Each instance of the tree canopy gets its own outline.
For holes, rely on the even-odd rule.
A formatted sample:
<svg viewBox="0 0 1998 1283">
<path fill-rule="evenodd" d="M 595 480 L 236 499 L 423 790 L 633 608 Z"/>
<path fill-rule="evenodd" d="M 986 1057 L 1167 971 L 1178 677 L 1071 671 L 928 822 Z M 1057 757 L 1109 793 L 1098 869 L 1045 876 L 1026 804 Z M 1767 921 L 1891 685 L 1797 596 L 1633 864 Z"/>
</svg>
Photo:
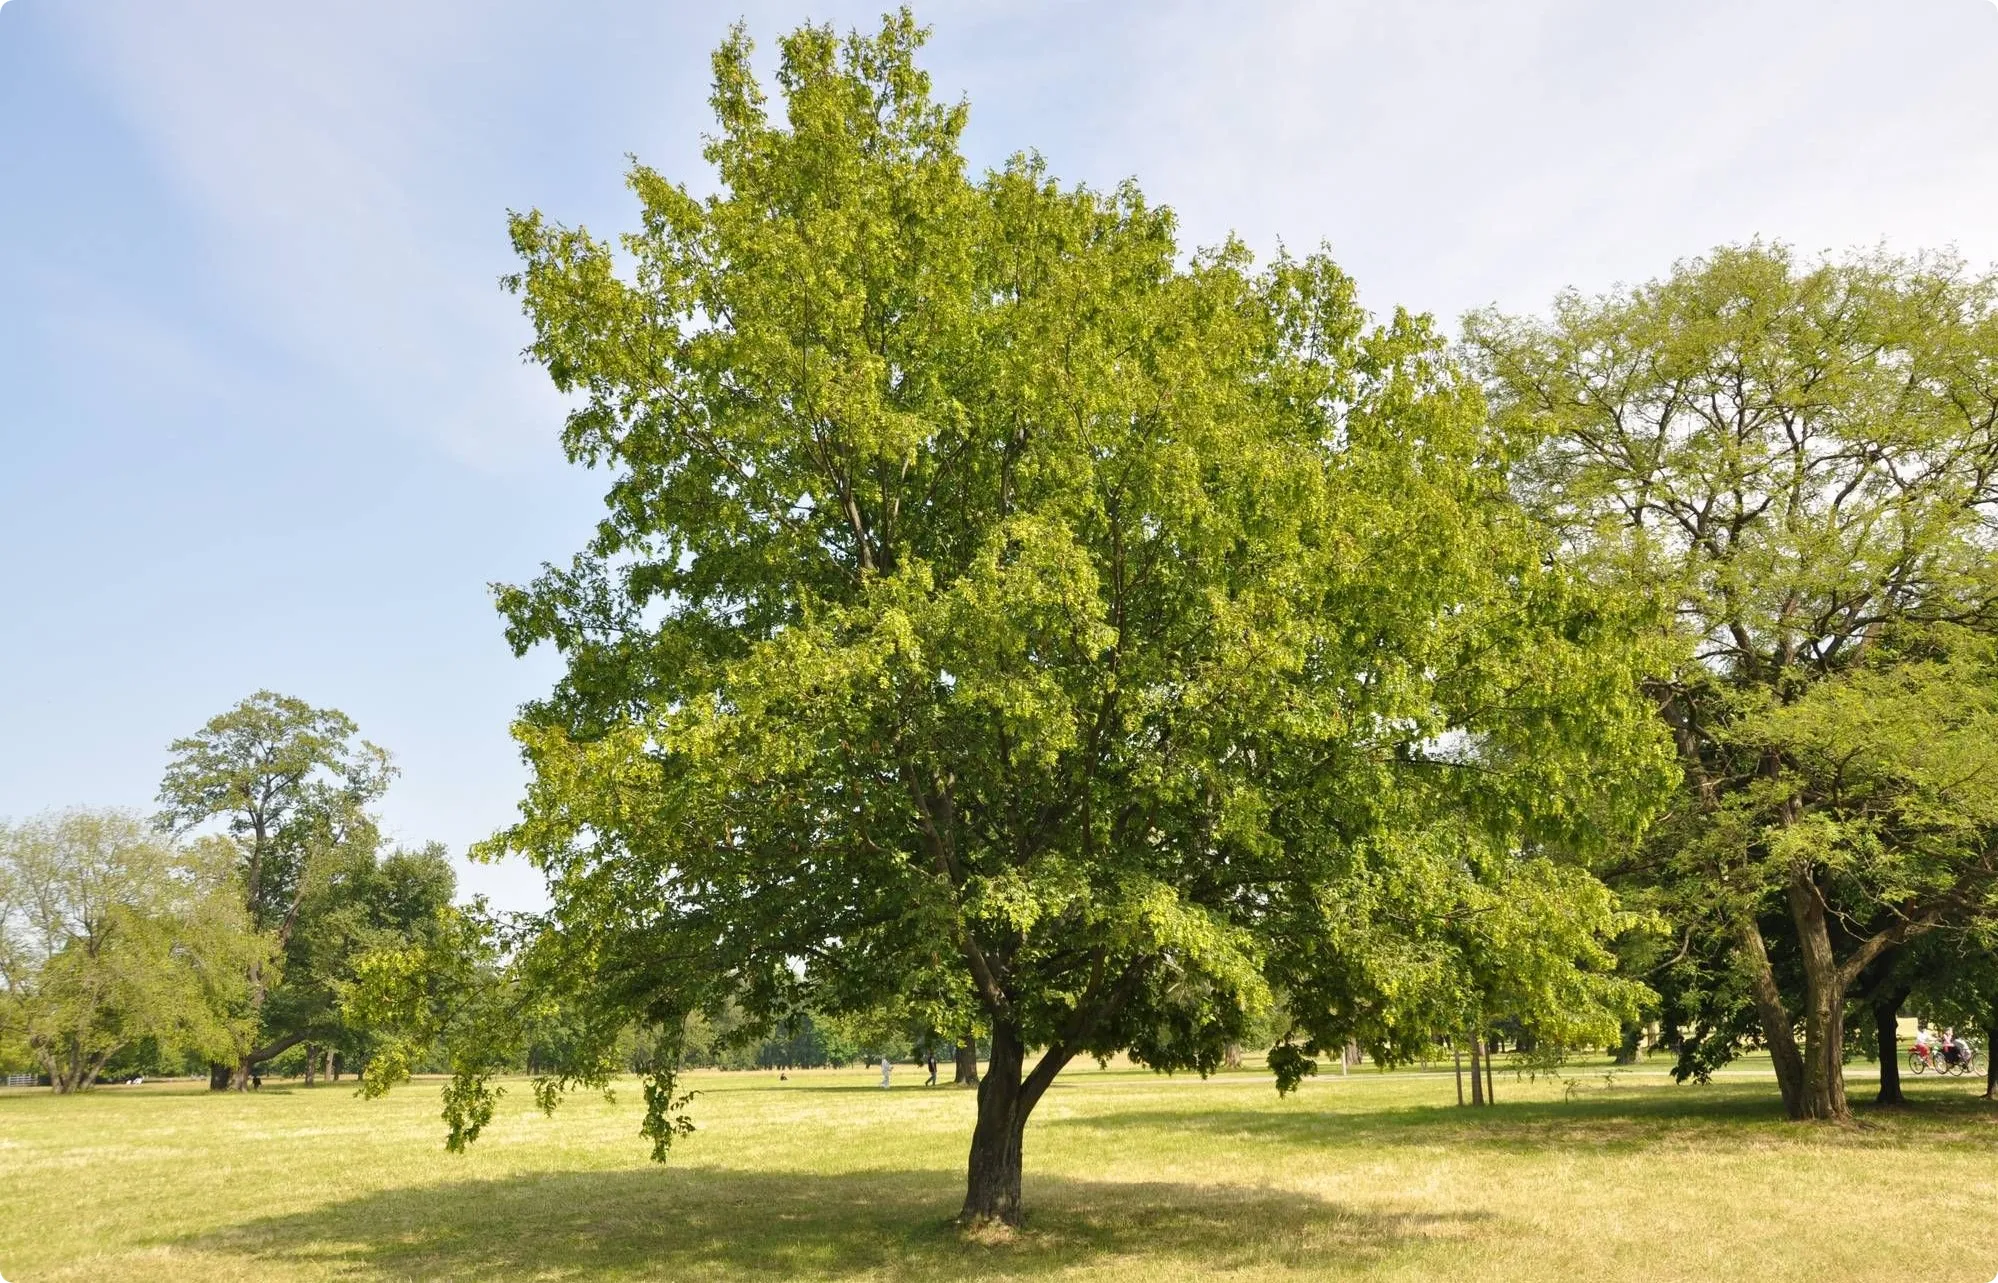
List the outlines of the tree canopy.
<svg viewBox="0 0 1998 1283">
<path fill-rule="evenodd" d="M 1998 689 L 1992 641 L 1998 610 L 1998 286 L 1950 260 L 1868 256 L 1805 264 L 1779 246 L 1723 248 L 1653 284 L 1596 299 L 1562 295 L 1548 321 L 1476 317 L 1468 332 L 1507 424 L 1542 443 L 1522 472 L 1523 486 L 1576 565 L 1601 582 L 1652 595 L 1671 610 L 1679 661 L 1655 673 L 1647 688 L 1678 745 L 1683 798 L 1628 879 L 1663 898 L 1689 927 L 1687 967 L 1732 958 L 1691 981 L 1693 1019 L 1717 1035 L 1693 1041 L 1703 1067 L 1730 1055 L 1746 1010 L 1774 1054 L 1786 1104 L 1797 1117 L 1844 1117 L 1844 1001 L 1863 971 L 1904 940 L 1939 927 L 1963 928 L 1998 910 Z"/>
<path fill-rule="evenodd" d="M 1391 1055 L 1434 968 L 1348 908 L 1411 868 L 1411 842 L 1461 910 L 1472 887 L 1538 886 L 1546 910 L 1592 938 L 1603 901 L 1547 869 L 1633 835 L 1662 787 L 1660 738 L 1639 699 L 1627 618 L 1645 606 L 1570 578 L 1508 493 L 1510 451 L 1425 317 L 1369 318 L 1345 275 L 1323 254 L 1254 265 L 1240 244 L 1184 254 L 1171 216 L 1129 183 L 1109 193 L 1060 186 L 1031 154 L 974 179 L 958 148 L 967 108 L 936 102 L 914 57 L 923 36 L 905 11 L 870 36 L 806 25 L 782 40 L 774 118 L 739 29 L 715 54 L 715 195 L 699 197 L 641 165 L 630 171 L 642 223 L 615 246 L 531 212 L 512 221 L 535 357 L 576 404 L 563 437 L 571 459 L 611 473 L 606 516 L 572 563 L 498 595 L 514 647 L 557 646 L 567 671 L 516 728 L 533 773 L 521 820 L 489 849 L 524 852 L 549 875 L 554 909 L 520 957 L 578 1018 L 561 1081 L 602 1081 L 630 1021 L 663 1031 L 647 1129 L 662 1148 L 674 1134 L 673 1044 L 691 1011 L 734 1008 L 760 1020 L 905 1003 L 937 1028 L 990 1030 L 964 1215 L 1017 1220 L 1022 1129 L 1039 1095 L 1072 1057 L 1124 1051 L 1155 1068 L 1211 1070 L 1269 1000 L 1272 977 L 1310 997 L 1292 1009 L 1287 1082 L 1321 1041 L 1362 1035 Z M 1480 937 L 1574 971 L 1608 966 L 1607 954 L 1557 931 Z M 473 1133 L 491 1110 L 478 1057 L 462 1061 L 453 1134 Z"/>
<path fill-rule="evenodd" d="M 352 995 L 365 960 L 380 951 L 421 948 L 447 929 L 444 923 L 456 889 L 456 877 L 442 843 L 432 843 L 414 850 L 394 848 L 383 851 L 374 843 L 349 842 L 333 850 L 318 869 L 303 900 L 283 961 L 283 983 L 273 990 L 262 1014 L 267 1033 L 309 1041 L 314 1048 L 342 1049 L 353 1062 L 376 1050 L 376 1031 L 353 1010 Z"/>
<path fill-rule="evenodd" d="M 209 721 L 197 734 L 174 742 L 159 794 L 159 825 L 180 833 L 218 821 L 236 857 L 239 890 L 250 925 L 270 946 L 250 967 L 242 1041 L 227 1060 L 218 1060 L 210 1073 L 214 1086 L 245 1088 L 254 1066 L 313 1035 L 330 1018 L 323 1001 L 314 1008 L 311 972 L 303 969 L 273 1005 L 272 994 L 282 987 L 303 911 L 315 903 L 328 904 L 327 883 L 362 860 L 371 867 L 378 854 L 379 832 L 370 808 L 395 773 L 387 752 L 360 738 L 354 722 L 336 709 L 316 709 L 297 699 L 262 690 Z"/>
<path fill-rule="evenodd" d="M 249 930 L 233 880 L 228 854 L 215 842 L 176 847 L 128 811 L 77 809 L 0 827 L 0 1042 L 14 1041 L 42 1066 L 56 1091 L 66 1094 L 89 1087 L 112 1056 L 145 1038 L 170 1051 L 216 1054 L 234 1044 L 248 973 L 264 956 L 264 944 Z"/>
</svg>

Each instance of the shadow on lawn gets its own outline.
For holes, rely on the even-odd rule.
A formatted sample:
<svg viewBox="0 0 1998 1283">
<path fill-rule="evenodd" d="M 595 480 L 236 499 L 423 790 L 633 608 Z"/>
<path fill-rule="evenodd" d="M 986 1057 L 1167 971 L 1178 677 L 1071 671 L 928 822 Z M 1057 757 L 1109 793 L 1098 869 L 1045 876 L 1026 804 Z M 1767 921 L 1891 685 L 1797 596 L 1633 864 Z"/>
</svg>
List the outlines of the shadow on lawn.
<svg viewBox="0 0 1998 1283">
<path fill-rule="evenodd" d="M 1361 1266 L 1408 1244 L 1467 1236 L 1478 1215 L 1386 1215 L 1362 1212 L 1294 1192 L 1226 1186 L 1082 1181 L 1027 1173 L 1028 1228 L 1009 1243 L 966 1242 L 950 1225 L 961 1176 L 938 1170 L 820 1175 L 749 1173 L 723 1169 L 655 1168 L 521 1177 L 374 1193 L 307 1213 L 249 1222 L 191 1244 L 269 1263 L 310 1261 L 401 1277 L 486 1280 L 557 1276 L 734 1279 L 877 1277 L 963 1279 L 969 1269 L 1029 1278 L 1111 1257 L 1135 1274 L 1150 1269 L 1174 1276 L 1334 1259 Z"/>
<path fill-rule="evenodd" d="M 1366 1112 L 1314 1109 L 1309 1099 L 1258 1109 L 1175 1110 L 1166 1108 L 1094 1113 L 1049 1123 L 1070 1133 L 1192 1132 L 1314 1149 L 1375 1149 L 1388 1146 L 1440 1146 L 1525 1152 L 1582 1145 L 1615 1152 L 1727 1140 L 1750 1144 L 1843 1142 L 1862 1146 L 1931 1145 L 1958 1140 L 1988 1145 L 1998 1124 L 1998 1108 L 1967 1093 L 1911 1094 L 1907 1107 L 1876 1108 L 1865 1093 L 1854 1091 L 1855 1127 L 1838 1129 L 1791 1124 L 1785 1117 L 1773 1083 L 1602 1089 L 1569 1100 L 1506 1102 L 1501 1078 L 1499 1104 L 1481 1109 L 1429 1104 Z"/>
</svg>

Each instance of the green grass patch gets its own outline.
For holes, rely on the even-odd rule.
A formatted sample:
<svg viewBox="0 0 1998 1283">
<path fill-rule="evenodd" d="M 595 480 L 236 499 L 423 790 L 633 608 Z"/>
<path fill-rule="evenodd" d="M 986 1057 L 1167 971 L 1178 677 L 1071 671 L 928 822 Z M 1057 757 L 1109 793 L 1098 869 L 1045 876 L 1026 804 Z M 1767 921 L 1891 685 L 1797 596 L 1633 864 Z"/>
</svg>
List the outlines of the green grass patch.
<svg viewBox="0 0 1998 1283">
<path fill-rule="evenodd" d="M 1457 1110 L 1449 1074 L 1330 1074 L 1283 1100 L 1257 1072 L 1195 1080 L 1086 1066 L 1060 1078 L 1028 1127 L 1026 1230 L 1007 1242 L 967 1242 L 952 1229 L 974 1106 L 970 1092 L 905 1084 L 883 1093 L 872 1071 L 692 1075 L 699 1129 L 663 1168 L 647 1161 L 637 1090 L 570 1100 L 552 1120 L 535 1114 L 518 1084 L 489 1135 L 464 1156 L 443 1152 L 435 1084 L 418 1083 L 371 1103 L 342 1086 L 213 1095 L 190 1083 L 105 1088 L 78 1098 L 0 1090 L 0 1273 L 13 1283 L 65 1280 L 502 1280 L 1427 1279 L 1431 1278 L 1870 1281 L 1898 1276 L 1918 1244 L 1923 1278 L 1981 1283 L 1998 1270 L 1998 1109 L 1976 1099 L 1980 1082 L 1913 1080 L 1909 1109 L 1862 1113 L 1849 1129 L 1783 1123 L 1771 1080 L 1753 1071 L 1683 1088 L 1654 1068 L 1606 1077 L 1602 1066 L 1539 1083 L 1501 1074 L 1497 1108 Z M 1872 1091 L 1855 1066 L 1854 1099 Z"/>
</svg>

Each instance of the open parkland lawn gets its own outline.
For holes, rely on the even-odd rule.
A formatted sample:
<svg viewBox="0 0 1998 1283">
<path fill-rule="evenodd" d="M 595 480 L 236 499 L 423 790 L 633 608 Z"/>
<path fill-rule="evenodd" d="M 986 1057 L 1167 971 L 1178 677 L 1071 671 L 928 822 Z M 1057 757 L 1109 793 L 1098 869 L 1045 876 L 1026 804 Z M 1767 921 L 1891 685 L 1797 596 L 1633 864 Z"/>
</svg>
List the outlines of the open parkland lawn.
<svg viewBox="0 0 1998 1283">
<path fill-rule="evenodd" d="M 1262 1072 L 1173 1078 L 1085 1063 L 1057 1081 L 1027 1131 L 1027 1227 L 1010 1241 L 966 1241 L 947 1224 L 958 1207 L 974 1101 L 967 1090 L 920 1087 L 922 1074 L 904 1065 L 887 1093 L 872 1070 L 693 1074 L 699 1129 L 663 1168 L 648 1162 L 638 1091 L 572 1098 L 552 1120 L 538 1115 L 517 1084 L 488 1135 L 462 1157 L 443 1151 L 434 1080 L 368 1103 L 343 1084 L 312 1089 L 271 1081 L 256 1095 L 212 1095 L 195 1082 L 104 1088 L 74 1099 L 21 1089 L 0 1091 L 0 1273 L 11 1283 L 94 1281 L 651 1279 L 684 1280 L 1244 1279 L 1721 1280 L 1984 1282 L 1998 1271 L 1998 1108 L 1976 1099 L 1982 1080 L 1910 1081 L 1911 1108 L 1885 1115 L 1865 1108 L 1849 1129 L 1783 1123 L 1771 1079 L 1749 1065 L 1705 1087 L 1673 1085 L 1657 1063 L 1604 1080 L 1605 1067 L 1570 1069 L 1568 1083 L 1499 1076 L 1499 1107 L 1458 1111 L 1448 1073 L 1328 1074 L 1279 1100 Z M 1871 1096 L 1870 1065 L 1852 1066 L 1855 1100 Z"/>
</svg>

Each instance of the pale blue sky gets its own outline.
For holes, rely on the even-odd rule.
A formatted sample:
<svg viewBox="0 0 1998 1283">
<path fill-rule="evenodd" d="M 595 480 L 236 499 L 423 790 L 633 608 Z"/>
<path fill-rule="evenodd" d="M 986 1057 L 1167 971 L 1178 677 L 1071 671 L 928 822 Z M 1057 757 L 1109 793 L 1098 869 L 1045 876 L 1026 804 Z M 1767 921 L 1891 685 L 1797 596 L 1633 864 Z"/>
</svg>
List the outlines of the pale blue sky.
<svg viewBox="0 0 1998 1283">
<path fill-rule="evenodd" d="M 626 152 L 699 184 L 708 50 L 742 16 L 763 43 L 806 16 L 871 24 L 880 4 L 409 1 L 306 6 L 242 0 L 0 0 L 0 816 L 68 804 L 147 804 L 170 740 L 259 686 L 347 709 L 404 767 L 385 810 L 398 837 L 463 845 L 507 820 L 522 776 L 504 729 L 514 707 L 551 680 L 553 659 L 509 656 L 484 588 L 570 554 L 586 533 L 602 480 L 567 468 L 554 445 L 562 407 L 518 356 L 524 324 L 494 281 L 507 268 L 502 215 L 512 205 L 615 231 L 631 221 L 621 182 Z M 943 93 L 971 97 L 974 163 L 1035 146 L 1063 176 L 1106 185 L 1133 174 L 1203 242 L 1237 229 L 1253 246 L 1330 244 L 1376 308 L 1541 307 L 1556 287 L 1642 279 L 1717 242 L 1762 234 L 1814 248 L 1954 246 L 1979 265 L 1998 259 L 1998 7 L 1989 0 L 1425 0 L 1415 3 L 1007 3 L 922 5 L 936 32 L 928 60 Z M 477 870 L 466 883 L 515 905 L 538 898 L 528 870 Z"/>
</svg>

